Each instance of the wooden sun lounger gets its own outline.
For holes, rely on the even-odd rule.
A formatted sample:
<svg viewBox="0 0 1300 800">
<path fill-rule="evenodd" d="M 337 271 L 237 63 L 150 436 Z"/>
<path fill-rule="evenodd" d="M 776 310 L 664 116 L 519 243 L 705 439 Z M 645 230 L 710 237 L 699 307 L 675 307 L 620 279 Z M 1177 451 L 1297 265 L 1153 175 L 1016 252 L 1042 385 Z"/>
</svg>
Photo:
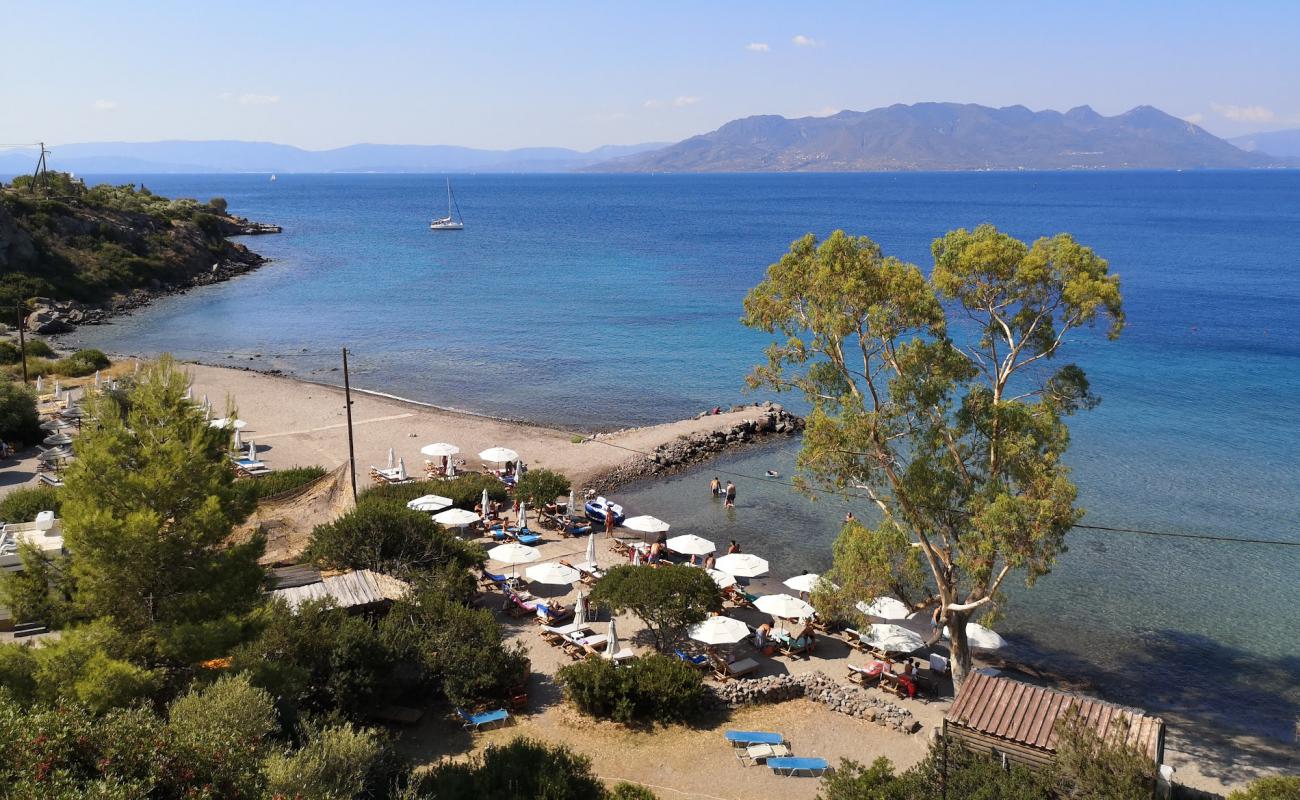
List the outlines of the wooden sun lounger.
<svg viewBox="0 0 1300 800">
<path fill-rule="evenodd" d="M 712 663 L 715 676 L 719 681 L 724 681 L 738 678 L 753 672 L 759 668 L 759 663 L 751 658 L 746 658 L 733 662 L 728 663 L 719 658 L 714 658 Z"/>
<path fill-rule="evenodd" d="M 859 652 L 867 653 L 871 650 L 862 641 L 861 634 L 857 631 L 851 628 L 845 628 L 840 632 L 839 636 L 850 648 Z"/>
<path fill-rule="evenodd" d="M 773 744 L 763 743 L 749 744 L 743 749 L 736 748 L 738 759 L 746 766 L 754 765 L 769 759 L 787 757 L 791 755 L 790 747 L 782 743 Z"/>
</svg>

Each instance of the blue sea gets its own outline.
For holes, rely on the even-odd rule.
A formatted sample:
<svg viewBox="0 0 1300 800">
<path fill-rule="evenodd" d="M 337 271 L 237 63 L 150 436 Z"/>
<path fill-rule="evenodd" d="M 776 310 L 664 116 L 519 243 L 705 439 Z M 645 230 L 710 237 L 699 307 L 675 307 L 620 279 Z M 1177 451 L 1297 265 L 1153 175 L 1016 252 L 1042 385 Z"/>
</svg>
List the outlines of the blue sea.
<svg viewBox="0 0 1300 800">
<path fill-rule="evenodd" d="M 930 268 L 930 242 L 951 228 L 989 222 L 1024 239 L 1068 231 L 1106 257 L 1121 276 L 1129 325 L 1118 342 L 1087 332 L 1073 339 L 1064 357 L 1084 366 L 1103 404 L 1074 420 L 1070 457 L 1090 525 L 1300 541 L 1300 172 L 1115 173 L 628 176 L 459 175 L 453 182 L 467 225 L 462 233 L 430 232 L 427 220 L 444 212 L 441 178 L 388 175 L 164 176 L 143 178 L 151 190 L 168 195 L 227 198 L 233 212 L 285 226 L 285 233 L 245 241 L 274 262 L 238 280 L 160 301 L 142 313 L 76 334 L 80 341 L 116 352 L 162 352 L 214 363 L 271 368 L 334 382 L 340 346 L 350 348 L 354 384 L 449 407 L 594 431 L 665 421 L 742 400 L 742 384 L 767 339 L 740 326 L 741 298 L 795 237 L 841 229 L 873 237 L 888 253 Z M 1090 684 L 1103 696 L 1199 723 L 1289 740 L 1300 711 L 1300 548 L 1080 531 L 1054 571 L 1030 590 L 1015 586 L 998 628 L 1011 642 L 1008 655 Z M 748 549 L 770 556 L 778 576 L 825 568 L 845 508 L 866 512 L 859 502 L 805 498 L 761 477 L 768 468 L 790 475 L 797 442 L 782 442 L 731 456 L 674 479 L 629 489 L 619 499 L 714 540 L 741 539 Z M 739 485 L 740 507 L 729 513 L 711 502 L 702 488 L 722 470 Z"/>
</svg>

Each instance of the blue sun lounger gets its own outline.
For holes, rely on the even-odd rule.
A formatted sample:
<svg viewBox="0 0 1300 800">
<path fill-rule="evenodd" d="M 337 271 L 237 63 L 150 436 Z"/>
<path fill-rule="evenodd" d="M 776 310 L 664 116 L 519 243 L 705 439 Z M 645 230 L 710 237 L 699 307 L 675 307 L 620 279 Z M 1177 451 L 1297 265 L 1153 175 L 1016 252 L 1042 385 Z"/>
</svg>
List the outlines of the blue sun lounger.
<svg viewBox="0 0 1300 800">
<path fill-rule="evenodd" d="M 822 775 L 829 767 L 829 763 L 825 759 L 816 757 L 778 757 L 766 759 L 766 764 L 772 769 L 775 774 L 793 776 L 801 772 L 805 772 L 814 777 Z"/>
<path fill-rule="evenodd" d="M 474 714 L 469 713 L 461 709 L 457 709 L 458 715 L 462 718 L 464 727 L 473 729 L 477 731 L 488 725 L 497 722 L 503 723 L 509 719 L 508 710 L 502 709 Z"/>
<path fill-rule="evenodd" d="M 735 746 L 746 746 L 752 744 L 779 744 L 784 743 L 784 736 L 778 733 L 766 732 L 727 730 L 725 734 L 726 739 Z"/>
</svg>

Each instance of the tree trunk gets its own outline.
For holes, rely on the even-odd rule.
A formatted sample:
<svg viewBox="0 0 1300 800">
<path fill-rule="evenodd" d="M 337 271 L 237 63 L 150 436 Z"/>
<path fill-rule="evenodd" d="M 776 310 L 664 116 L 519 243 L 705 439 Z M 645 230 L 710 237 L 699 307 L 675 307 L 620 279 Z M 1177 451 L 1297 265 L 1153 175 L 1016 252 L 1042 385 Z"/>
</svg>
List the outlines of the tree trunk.
<svg viewBox="0 0 1300 800">
<path fill-rule="evenodd" d="M 949 612 L 946 616 L 946 624 L 949 632 L 951 657 L 950 662 L 950 668 L 954 686 L 954 692 L 959 691 L 971 667 L 971 653 L 966 632 L 966 625 L 971 612 Z"/>
</svg>

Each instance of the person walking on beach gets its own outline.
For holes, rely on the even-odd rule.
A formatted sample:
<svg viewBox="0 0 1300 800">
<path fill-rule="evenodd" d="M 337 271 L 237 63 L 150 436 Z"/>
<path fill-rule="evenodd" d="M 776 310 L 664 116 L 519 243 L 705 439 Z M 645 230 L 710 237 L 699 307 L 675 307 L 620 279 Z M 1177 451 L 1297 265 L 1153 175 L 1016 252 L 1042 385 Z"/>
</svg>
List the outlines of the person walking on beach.
<svg viewBox="0 0 1300 800">
<path fill-rule="evenodd" d="M 726 485 L 725 494 L 725 507 L 731 508 L 735 508 L 736 488 L 733 482 L 729 480 Z"/>
<path fill-rule="evenodd" d="M 719 496 L 721 493 L 721 486 L 719 478 L 715 476 L 710 483 L 710 491 L 713 496 Z"/>
<path fill-rule="evenodd" d="M 616 517 L 612 508 L 606 507 L 604 514 L 604 525 L 607 538 L 611 538 L 614 536 L 614 532 L 616 525 Z"/>
</svg>

